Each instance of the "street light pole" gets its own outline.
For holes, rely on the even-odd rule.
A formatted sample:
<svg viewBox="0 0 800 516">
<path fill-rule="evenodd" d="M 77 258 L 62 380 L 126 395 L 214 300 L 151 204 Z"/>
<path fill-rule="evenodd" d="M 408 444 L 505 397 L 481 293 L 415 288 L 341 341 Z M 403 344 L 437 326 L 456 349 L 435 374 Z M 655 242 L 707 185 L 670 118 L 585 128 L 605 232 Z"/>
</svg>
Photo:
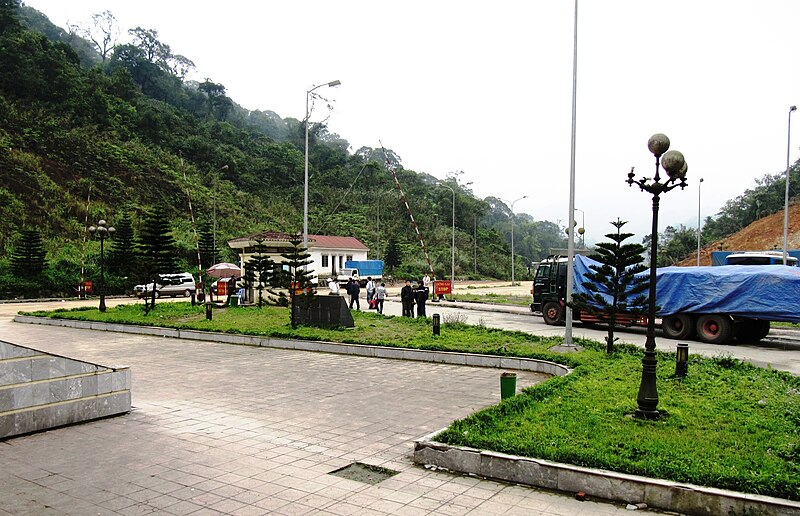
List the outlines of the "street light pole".
<svg viewBox="0 0 800 516">
<path fill-rule="evenodd" d="M 308 126 L 310 114 L 309 109 L 309 99 L 314 91 L 324 86 L 333 87 L 337 86 L 342 83 L 338 80 L 321 84 L 312 88 L 306 92 L 306 110 L 304 123 L 305 129 L 305 148 L 304 171 L 304 202 L 303 235 L 303 244 L 305 249 L 308 250 L 308 213 L 309 181 L 309 130 Z"/>
<path fill-rule="evenodd" d="M 787 134 L 787 162 L 785 178 L 785 200 L 784 223 L 783 254 L 783 264 L 787 265 L 788 245 L 788 221 L 789 199 L 790 167 L 791 130 L 791 118 L 792 112 L 796 111 L 797 107 L 793 105 L 789 108 Z"/>
<path fill-rule="evenodd" d="M 697 240 L 697 266 L 700 266 L 701 258 L 701 185 L 704 180 L 703 178 L 700 178 L 698 184 L 698 217 Z"/>
<path fill-rule="evenodd" d="M 686 183 L 685 177 L 688 167 L 683 155 L 675 150 L 669 151 L 670 141 L 666 135 L 656 133 L 648 141 L 648 148 L 656 159 L 656 169 L 653 179 L 645 177 L 637 180 L 632 167 L 627 180 L 629 186 L 636 184 L 641 190 L 652 194 L 652 221 L 650 261 L 648 317 L 644 357 L 642 361 L 642 376 L 637 401 L 638 407 L 634 416 L 641 419 L 657 419 L 660 415 L 657 409 L 658 399 L 656 380 L 656 370 L 657 362 L 655 350 L 656 280 L 659 199 L 661 194 L 668 192 L 678 186 L 685 189 Z M 663 183 L 660 180 L 659 170 L 662 166 L 668 176 Z"/>
<path fill-rule="evenodd" d="M 512 285 L 513 287 L 515 284 L 515 252 L 514 245 L 515 247 L 514 238 L 514 205 L 519 201 L 529 197 L 526 195 L 518 199 L 517 199 L 511 203 L 511 245 Z"/>
<path fill-rule="evenodd" d="M 450 190 L 452 194 L 452 230 L 451 253 L 451 289 L 455 288 L 454 287 L 454 276 L 455 254 L 455 189 L 440 181 L 439 180 L 438 184 Z M 468 186 L 472 184 L 472 182 L 468 182 L 463 186 Z"/>
<path fill-rule="evenodd" d="M 97 226 L 91 226 L 87 229 L 91 235 L 97 237 L 100 241 L 101 250 L 100 257 L 100 284 L 99 291 L 100 295 L 99 310 L 101 312 L 106 312 L 105 293 L 104 264 L 104 241 L 115 233 L 116 229 L 107 225 L 106 221 L 102 219 L 98 221 Z"/>
</svg>

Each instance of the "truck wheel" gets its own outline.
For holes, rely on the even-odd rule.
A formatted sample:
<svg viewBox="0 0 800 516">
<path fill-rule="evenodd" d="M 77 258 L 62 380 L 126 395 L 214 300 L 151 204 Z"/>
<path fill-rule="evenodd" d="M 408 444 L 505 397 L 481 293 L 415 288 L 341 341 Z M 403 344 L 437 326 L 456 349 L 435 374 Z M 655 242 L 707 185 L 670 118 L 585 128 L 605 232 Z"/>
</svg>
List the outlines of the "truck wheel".
<svg viewBox="0 0 800 516">
<path fill-rule="evenodd" d="M 701 341 L 714 344 L 727 344 L 733 339 L 734 333 L 734 326 L 733 322 L 729 316 L 720 314 L 709 314 L 698 317 L 696 328 L 698 337 Z"/>
<path fill-rule="evenodd" d="M 184 296 L 188 298 L 189 297 L 191 297 L 191 290 L 187 289 L 184 292 Z"/>
<path fill-rule="evenodd" d="M 542 311 L 543 317 L 546 324 L 551 325 L 558 325 L 562 324 L 563 320 L 563 310 L 560 304 L 556 302 L 551 301 L 544 304 Z"/>
<path fill-rule="evenodd" d="M 156 291 L 155 294 L 155 298 L 160 298 L 160 294 L 159 291 Z"/>
<path fill-rule="evenodd" d="M 756 342 L 764 338 L 769 333 L 770 327 L 769 321 L 759 320 L 743 320 L 737 322 L 735 326 L 735 337 L 737 341 L 744 342 Z"/>
<path fill-rule="evenodd" d="M 662 329 L 664 334 L 667 338 L 683 340 L 684 339 L 691 339 L 695 333 L 695 326 L 694 322 L 690 316 L 685 314 L 674 314 L 663 318 L 662 323 Z"/>
</svg>

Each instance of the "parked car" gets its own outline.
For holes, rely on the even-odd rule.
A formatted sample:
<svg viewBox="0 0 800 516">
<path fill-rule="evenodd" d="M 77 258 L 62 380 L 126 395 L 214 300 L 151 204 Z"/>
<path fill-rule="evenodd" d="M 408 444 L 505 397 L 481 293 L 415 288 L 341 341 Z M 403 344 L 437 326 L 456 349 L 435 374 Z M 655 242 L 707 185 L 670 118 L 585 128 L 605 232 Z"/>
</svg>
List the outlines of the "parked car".
<svg viewBox="0 0 800 516">
<path fill-rule="evenodd" d="M 179 273 L 177 274 L 160 274 L 158 283 L 155 286 L 155 293 L 156 297 L 167 296 L 173 297 L 180 296 L 190 297 L 193 293 L 196 293 L 196 284 L 193 275 L 189 273 Z M 147 297 L 153 292 L 153 282 L 142 285 L 136 285 L 134 288 L 134 294 L 138 297 Z"/>
</svg>

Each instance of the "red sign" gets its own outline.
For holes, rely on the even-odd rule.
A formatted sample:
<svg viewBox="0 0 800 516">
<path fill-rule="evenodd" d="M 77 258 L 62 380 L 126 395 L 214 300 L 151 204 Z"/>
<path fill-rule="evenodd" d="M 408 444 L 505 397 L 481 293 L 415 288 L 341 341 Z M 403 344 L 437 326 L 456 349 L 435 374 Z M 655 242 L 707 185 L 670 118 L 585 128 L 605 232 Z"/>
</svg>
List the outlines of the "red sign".
<svg viewBox="0 0 800 516">
<path fill-rule="evenodd" d="M 79 284 L 79 288 L 78 286 L 79 293 L 92 294 L 93 294 L 93 283 L 91 280 L 87 280 Z"/>
<path fill-rule="evenodd" d="M 452 284 L 450 280 L 435 280 L 434 283 L 434 295 L 452 294 Z"/>
</svg>

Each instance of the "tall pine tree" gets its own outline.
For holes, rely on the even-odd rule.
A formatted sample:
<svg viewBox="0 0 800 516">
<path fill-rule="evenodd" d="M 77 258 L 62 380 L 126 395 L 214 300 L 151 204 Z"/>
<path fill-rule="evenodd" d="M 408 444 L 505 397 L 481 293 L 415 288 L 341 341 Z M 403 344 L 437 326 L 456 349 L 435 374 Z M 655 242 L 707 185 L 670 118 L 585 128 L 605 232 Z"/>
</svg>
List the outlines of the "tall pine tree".
<svg viewBox="0 0 800 516">
<path fill-rule="evenodd" d="M 20 234 L 15 248 L 11 256 L 11 270 L 16 275 L 24 278 L 35 279 L 40 277 L 46 266 L 45 253 L 40 233 L 35 230 L 23 230 Z"/>
<path fill-rule="evenodd" d="M 297 325 L 298 311 L 307 311 L 313 303 L 315 296 L 312 270 L 305 268 L 311 263 L 310 254 L 303 245 L 302 236 L 295 235 L 290 238 L 291 249 L 281 255 L 286 260 L 284 264 L 290 269 L 287 277 L 291 311 L 291 324 L 294 329 Z"/>
<path fill-rule="evenodd" d="M 624 241 L 633 236 L 633 233 L 622 233 L 621 229 L 627 222 L 619 220 L 610 223 L 617 228 L 617 232 L 604 235 L 612 242 L 601 242 L 596 245 L 596 254 L 589 255 L 591 259 L 598 261 L 601 265 L 591 265 L 592 272 L 585 275 L 590 280 L 581 283 L 588 293 L 575 293 L 569 307 L 596 315 L 599 319 L 607 324 L 609 334 L 605 337 L 608 353 L 613 353 L 613 344 L 617 340 L 614 336 L 614 330 L 617 325 L 630 326 L 635 322 L 637 316 L 647 312 L 648 297 L 642 293 L 649 289 L 649 277 L 640 274 L 648 269 L 643 263 L 644 246 L 640 244 L 623 244 Z M 620 314 L 626 315 L 620 319 Z"/>
<path fill-rule="evenodd" d="M 161 208 L 156 206 L 153 210 L 145 215 L 137 244 L 137 249 L 144 276 L 147 282 L 152 282 L 155 286 L 158 282 L 160 274 L 172 273 L 177 272 L 176 251 L 176 245 L 165 214 Z M 151 307 L 155 307 L 156 290 L 154 287 L 151 292 Z"/>
<path fill-rule="evenodd" d="M 134 231 L 131 217 L 126 212 L 115 226 L 116 230 L 114 237 L 111 241 L 111 248 L 108 253 L 108 269 L 110 273 L 117 276 L 130 278 L 131 283 L 136 274 L 136 263 L 137 265 Z"/>
</svg>

